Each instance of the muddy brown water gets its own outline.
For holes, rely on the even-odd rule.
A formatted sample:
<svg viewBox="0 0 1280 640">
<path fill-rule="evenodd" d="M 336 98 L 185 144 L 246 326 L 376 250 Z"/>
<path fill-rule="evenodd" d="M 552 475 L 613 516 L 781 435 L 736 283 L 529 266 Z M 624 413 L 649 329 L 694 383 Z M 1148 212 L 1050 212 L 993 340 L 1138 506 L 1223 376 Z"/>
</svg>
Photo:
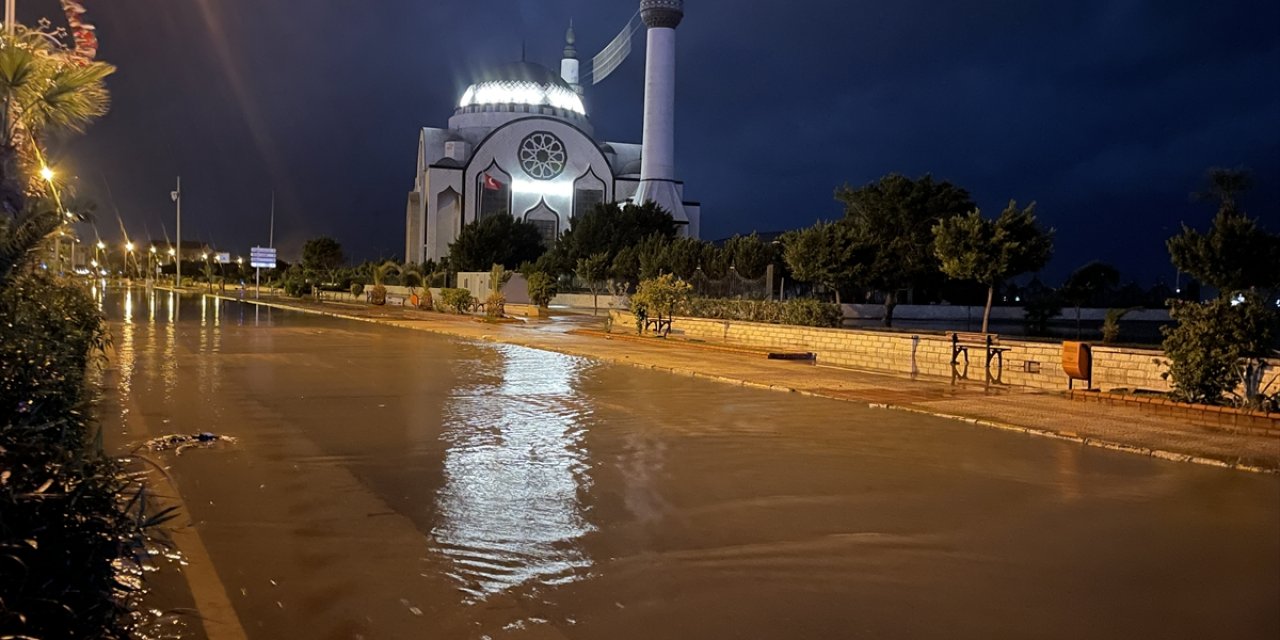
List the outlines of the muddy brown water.
<svg viewBox="0 0 1280 640">
<path fill-rule="evenodd" d="M 250 638 L 1280 638 L 1280 478 L 1162 461 L 841 402 L 737 387 L 552 353 L 194 297 L 132 293 L 105 296 L 117 353 L 104 379 L 103 424 L 119 446 L 164 433 L 210 431 L 239 438 L 236 445 L 158 455 L 170 468 L 213 566 L 190 568 L 216 577 Z"/>
</svg>

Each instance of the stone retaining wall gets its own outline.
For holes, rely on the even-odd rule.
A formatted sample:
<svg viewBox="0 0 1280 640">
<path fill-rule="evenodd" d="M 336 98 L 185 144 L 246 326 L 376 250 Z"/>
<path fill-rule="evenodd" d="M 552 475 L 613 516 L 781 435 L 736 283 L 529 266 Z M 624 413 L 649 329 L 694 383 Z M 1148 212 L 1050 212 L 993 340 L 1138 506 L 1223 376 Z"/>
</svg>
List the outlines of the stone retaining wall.
<svg viewBox="0 0 1280 640">
<path fill-rule="evenodd" d="M 720 341 L 770 349 L 814 352 L 820 364 L 905 374 L 947 377 L 954 375 L 951 362 L 952 344 L 943 334 L 816 328 L 696 318 L 677 317 L 672 326 L 672 336 L 692 339 Z M 1126 348 L 1093 345 L 1093 387 L 1105 390 L 1120 388 L 1168 391 L 1172 388 L 1160 375 L 1166 370 L 1159 362 L 1165 358 L 1162 350 Z M 1061 342 L 1042 342 L 1001 338 L 1000 345 L 1007 348 L 1000 383 L 1049 390 L 1066 390 L 1068 381 L 1062 368 Z M 610 310 L 614 332 L 634 331 L 635 317 L 626 311 Z M 983 349 L 970 350 L 969 379 L 982 381 L 984 377 Z M 963 360 L 957 371 L 963 373 Z"/>
</svg>

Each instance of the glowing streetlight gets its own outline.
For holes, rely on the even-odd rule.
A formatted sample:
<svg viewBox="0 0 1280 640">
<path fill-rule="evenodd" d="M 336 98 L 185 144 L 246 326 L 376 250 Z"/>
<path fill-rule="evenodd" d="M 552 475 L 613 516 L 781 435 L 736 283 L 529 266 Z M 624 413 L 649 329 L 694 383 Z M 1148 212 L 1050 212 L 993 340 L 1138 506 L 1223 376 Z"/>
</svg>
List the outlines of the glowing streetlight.
<svg viewBox="0 0 1280 640">
<path fill-rule="evenodd" d="M 105 243 L 102 241 L 98 241 L 97 244 L 97 248 L 100 250 L 105 249 L 106 247 Z"/>
<path fill-rule="evenodd" d="M 208 253 L 206 252 L 207 253 L 202 253 L 202 260 L 208 261 Z"/>
<path fill-rule="evenodd" d="M 50 167 L 46 166 L 42 166 L 39 171 L 41 178 L 48 182 L 52 182 L 55 175 L 54 171 Z"/>
<path fill-rule="evenodd" d="M 150 252 L 151 254 L 155 254 L 157 253 L 157 249 L 154 245 L 150 247 Z"/>
<path fill-rule="evenodd" d="M 128 252 L 132 252 L 134 249 L 134 244 L 131 242 L 126 242 L 125 247 Z"/>
</svg>

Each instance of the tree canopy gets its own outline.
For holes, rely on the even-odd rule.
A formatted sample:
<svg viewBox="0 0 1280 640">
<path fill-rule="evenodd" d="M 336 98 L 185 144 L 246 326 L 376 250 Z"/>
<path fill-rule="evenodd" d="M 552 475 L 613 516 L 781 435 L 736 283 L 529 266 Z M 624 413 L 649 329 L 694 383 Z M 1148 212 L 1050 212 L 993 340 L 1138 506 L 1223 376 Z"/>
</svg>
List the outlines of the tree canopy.
<svg viewBox="0 0 1280 640">
<path fill-rule="evenodd" d="M 464 226 L 457 238 L 450 246 L 450 266 L 458 271 L 488 271 L 496 264 L 512 269 L 518 268 L 522 263 L 537 261 L 544 251 L 543 241 L 537 226 L 516 220 L 506 213 L 483 217 L 479 221 Z"/>
<path fill-rule="evenodd" d="M 340 243 L 331 237 L 324 236 L 307 240 L 303 246 L 302 261 L 302 266 L 304 270 L 328 277 L 345 264 L 346 259 Z"/>
<path fill-rule="evenodd" d="M 674 238 L 677 233 L 677 225 L 670 214 L 651 201 L 641 205 L 609 203 L 599 205 L 581 215 L 571 219 L 570 228 L 561 235 L 555 249 L 560 271 L 565 272 L 572 271 L 579 260 L 604 251 L 612 262 L 623 248 L 637 246 L 642 240 L 655 234 L 666 239 Z"/>
<path fill-rule="evenodd" d="M 828 223 L 819 221 L 814 226 L 789 232 L 783 235 L 783 258 L 795 279 L 829 288 L 834 294 L 836 302 L 840 302 L 839 288 L 851 282 L 853 269 L 853 247 L 848 226 L 838 223 Z"/>
<path fill-rule="evenodd" d="M 1011 202 L 996 220 L 985 219 L 977 208 L 967 214 L 943 219 L 934 226 L 936 256 L 940 261 L 942 271 L 951 277 L 971 280 L 988 285 L 988 296 L 983 318 L 982 332 L 987 332 L 990 311 L 996 286 L 1007 278 L 1042 268 L 1052 255 L 1052 230 L 1045 230 L 1038 223 L 1034 213 L 1035 203 L 1019 210 L 1015 201 Z"/>
<path fill-rule="evenodd" d="M 1237 212 L 1233 203 L 1229 209 L 1225 204 L 1215 216 L 1209 232 L 1202 233 L 1184 225 L 1182 233 L 1171 238 L 1167 244 L 1174 265 L 1180 270 L 1218 289 L 1221 295 L 1228 296 L 1240 291 L 1255 289 L 1266 290 L 1280 288 L 1280 235 L 1269 233 L 1258 225 L 1257 221 Z"/>
<path fill-rule="evenodd" d="M 890 326 L 898 290 L 923 286 L 937 279 L 939 270 L 938 259 L 933 248 L 934 238 L 933 228 L 940 220 L 972 211 L 975 206 L 967 191 L 946 181 L 936 181 L 928 174 L 915 180 L 899 174 L 891 174 L 857 189 L 845 185 L 836 191 L 836 199 L 844 205 L 845 215 L 842 223 L 848 228 L 855 255 L 851 277 L 862 286 L 882 292 L 885 297 L 885 324 Z"/>
</svg>

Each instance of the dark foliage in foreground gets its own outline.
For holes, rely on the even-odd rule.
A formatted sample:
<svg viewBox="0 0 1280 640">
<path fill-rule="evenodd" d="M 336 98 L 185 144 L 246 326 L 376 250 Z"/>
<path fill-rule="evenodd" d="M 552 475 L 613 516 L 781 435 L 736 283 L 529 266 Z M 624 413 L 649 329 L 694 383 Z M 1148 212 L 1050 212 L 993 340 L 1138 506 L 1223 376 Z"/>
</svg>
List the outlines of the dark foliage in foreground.
<svg viewBox="0 0 1280 640">
<path fill-rule="evenodd" d="M 102 452 L 85 409 L 88 401 L 84 377 L 90 359 L 106 345 L 107 335 L 98 310 L 84 289 L 40 274 L 17 277 L 0 290 L 0 570 L 0 637 L 67 638 L 128 638 L 135 619 L 130 610 L 131 596 L 138 592 L 145 529 L 166 516 L 147 517 L 144 498 L 124 472 L 120 462 Z"/>
</svg>

